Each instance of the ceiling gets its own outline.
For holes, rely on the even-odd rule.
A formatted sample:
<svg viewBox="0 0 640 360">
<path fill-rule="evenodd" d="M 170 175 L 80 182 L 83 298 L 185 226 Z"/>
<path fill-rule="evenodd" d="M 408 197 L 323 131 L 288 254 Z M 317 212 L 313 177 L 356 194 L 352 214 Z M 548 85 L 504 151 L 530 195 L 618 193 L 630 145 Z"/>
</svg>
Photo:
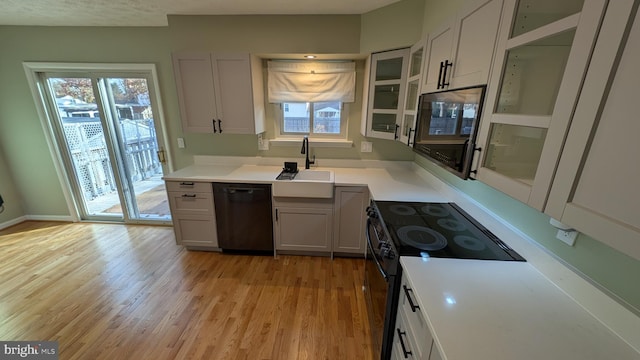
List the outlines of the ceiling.
<svg viewBox="0 0 640 360">
<path fill-rule="evenodd" d="M 400 0 L 0 0 L 0 25 L 82 26 L 167 26 L 167 15 L 240 15 L 291 14 L 362 14 Z"/>
</svg>

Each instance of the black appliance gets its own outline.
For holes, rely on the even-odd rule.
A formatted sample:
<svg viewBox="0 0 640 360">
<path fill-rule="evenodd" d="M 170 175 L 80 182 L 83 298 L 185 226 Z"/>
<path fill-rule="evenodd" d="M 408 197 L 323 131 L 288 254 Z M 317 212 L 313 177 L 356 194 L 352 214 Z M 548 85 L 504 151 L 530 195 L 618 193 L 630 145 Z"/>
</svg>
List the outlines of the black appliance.
<svg viewBox="0 0 640 360">
<path fill-rule="evenodd" d="M 273 254 L 273 227 L 271 193 L 271 185 L 263 184 L 219 183 L 214 183 L 213 187 L 218 239 L 219 247 L 226 252 L 233 252 Z"/>
<path fill-rule="evenodd" d="M 400 290 L 401 276 L 400 256 L 412 256 L 511 261 L 526 261 L 522 257 L 455 204 L 448 203 L 399 202 L 393 201 L 372 201 L 367 210 L 367 248 L 364 285 L 374 349 L 380 352 L 380 359 L 389 359 L 391 355 L 395 321 Z"/>
<path fill-rule="evenodd" d="M 467 179 L 471 171 L 473 156 L 476 150 L 475 141 L 485 95 L 486 85 L 422 94 L 419 99 L 416 129 L 413 148 L 416 153 L 433 161 L 463 179 Z"/>
<path fill-rule="evenodd" d="M 276 180 L 293 180 L 298 173 L 297 162 L 284 162 L 284 166 L 282 171 L 281 172 L 276 178 Z"/>
</svg>

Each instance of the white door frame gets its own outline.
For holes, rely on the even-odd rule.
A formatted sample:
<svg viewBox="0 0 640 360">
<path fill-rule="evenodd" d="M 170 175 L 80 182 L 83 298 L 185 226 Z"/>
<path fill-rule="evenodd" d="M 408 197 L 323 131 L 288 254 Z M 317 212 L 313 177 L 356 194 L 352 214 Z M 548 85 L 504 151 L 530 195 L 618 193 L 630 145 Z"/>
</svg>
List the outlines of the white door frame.
<svg viewBox="0 0 640 360">
<path fill-rule="evenodd" d="M 166 165 L 169 172 L 173 171 L 173 164 L 171 159 L 167 128 L 163 113 L 164 109 L 159 91 L 159 84 L 155 64 L 125 64 L 87 63 L 60 63 L 38 62 L 24 62 L 23 66 L 36 108 L 54 164 L 72 220 L 76 222 L 81 221 L 80 212 L 75 203 L 71 188 L 71 184 L 67 177 L 62 155 L 56 144 L 56 139 L 48 111 L 44 105 L 44 90 L 38 85 L 38 73 L 47 72 L 106 72 L 131 73 L 150 72 L 154 90 L 152 95 L 159 113 L 154 115 L 158 121 L 158 125 L 161 129 L 163 134 L 161 145 L 165 151 Z"/>
</svg>

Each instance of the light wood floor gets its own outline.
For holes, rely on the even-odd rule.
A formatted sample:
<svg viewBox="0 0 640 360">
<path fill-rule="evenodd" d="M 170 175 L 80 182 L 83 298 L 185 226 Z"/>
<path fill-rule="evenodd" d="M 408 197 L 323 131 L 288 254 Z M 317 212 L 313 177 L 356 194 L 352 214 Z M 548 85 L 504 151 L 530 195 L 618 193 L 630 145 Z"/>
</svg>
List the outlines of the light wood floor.
<svg viewBox="0 0 640 360">
<path fill-rule="evenodd" d="M 59 342 L 61 359 L 370 359 L 371 347 L 365 303 L 362 292 L 363 260 L 319 257 L 281 256 L 277 259 L 266 256 L 247 256 L 187 251 L 175 245 L 171 227 L 131 226 L 108 224 L 75 224 L 28 222 L 0 231 L 0 340 L 47 340 Z"/>
</svg>

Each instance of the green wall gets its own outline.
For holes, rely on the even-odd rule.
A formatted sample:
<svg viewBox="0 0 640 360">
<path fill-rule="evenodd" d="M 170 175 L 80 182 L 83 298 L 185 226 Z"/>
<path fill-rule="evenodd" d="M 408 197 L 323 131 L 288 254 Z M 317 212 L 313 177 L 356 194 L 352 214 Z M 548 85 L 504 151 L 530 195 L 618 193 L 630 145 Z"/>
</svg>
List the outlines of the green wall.
<svg viewBox="0 0 640 360">
<path fill-rule="evenodd" d="M 192 164 L 192 155 L 218 155 L 300 157 L 298 147 L 273 147 L 268 151 L 257 151 L 257 135 L 242 135 L 186 134 L 182 132 L 176 91 L 171 62 L 171 53 L 175 51 L 200 51 L 307 54 L 359 54 L 361 38 L 361 15 L 324 15 L 284 16 L 169 16 L 169 27 L 64 27 L 0 26 L 0 76 L 3 80 L 0 84 L 0 142 L 5 153 L 5 161 L 15 182 L 16 194 L 22 194 L 22 213 L 3 215 L 2 219 L 15 215 L 65 216 L 69 215 L 63 193 L 26 78 L 22 63 L 26 61 L 37 62 L 154 63 L 157 69 L 172 159 L 176 169 Z M 359 90 L 356 102 L 349 105 L 349 121 L 348 136 L 355 146 L 347 149 L 318 148 L 314 150 L 318 158 L 339 158 L 401 160 L 413 159 L 413 153 L 400 144 L 383 140 L 372 140 L 374 153 L 359 153 L 360 142 L 365 139 L 359 134 L 363 93 Z M 186 148 L 179 150 L 175 144 L 178 137 L 185 138 Z M 360 61 L 357 75 L 360 85 L 365 74 Z M 394 23 L 403 24 L 398 12 L 394 10 Z M 266 134 L 267 138 L 274 137 L 272 125 Z M 410 42 L 404 38 L 398 42 L 407 46 Z M 412 33 L 421 28 L 414 26 Z M 273 115 L 273 109 L 271 105 L 268 110 Z M 417 0 L 405 0 L 413 3 Z"/>
<path fill-rule="evenodd" d="M 640 261 L 618 251 L 593 238 L 583 234 L 579 235 L 573 247 L 568 246 L 555 238 L 557 229 L 550 225 L 548 216 L 498 191 L 493 188 L 478 181 L 464 181 L 430 162 L 420 156 L 415 156 L 415 162 L 447 183 L 463 192 L 520 230 L 556 256 L 603 287 L 640 312 L 640 288 L 637 277 L 640 272 Z M 464 5 L 465 0 L 425 0 L 423 29 L 425 33 L 432 31 L 442 26 L 442 19 L 454 16 L 460 7 Z"/>
<path fill-rule="evenodd" d="M 307 54 L 345 54 L 351 57 L 356 57 L 360 54 L 361 28 L 361 16 L 353 15 L 330 16 L 169 16 L 170 43 L 172 51 L 192 51 L 197 50 L 231 52 L 249 52 L 255 54 L 281 53 L 302 55 Z M 412 152 L 399 144 L 383 140 L 366 139 L 359 133 L 362 104 L 362 82 L 364 75 L 364 61 L 357 61 L 357 86 L 356 101 L 348 105 L 348 137 L 355 145 L 350 148 L 314 148 L 313 152 L 321 165 L 321 159 L 366 159 L 409 160 L 413 158 Z M 187 146 L 184 154 L 215 155 L 282 157 L 297 159 L 302 157 L 298 146 L 271 146 L 268 151 L 258 151 L 256 135 L 247 135 L 181 134 L 185 139 Z M 270 139 L 276 137 L 273 121 L 280 106 L 266 103 L 267 125 L 265 138 Z M 362 140 L 372 141 L 374 151 L 371 153 L 360 153 L 360 144 Z M 165 110 L 168 114 L 173 110 L 173 118 L 179 119 L 179 110 L 174 102 L 175 107 L 171 108 L 165 103 Z M 175 86 L 164 95 L 176 98 Z M 184 166 L 188 162 L 180 160 L 179 165 Z"/>
<path fill-rule="evenodd" d="M 424 8 L 425 0 L 404 0 L 370 12 L 362 15 L 360 42 L 361 53 L 369 53 L 404 47 L 409 47 L 421 39 Z"/>
<path fill-rule="evenodd" d="M 10 220 L 16 219 L 24 215 L 22 204 L 22 200 L 17 188 L 13 181 L 10 169 L 6 163 L 2 143 L 0 143 L 0 192 L 5 202 L 5 210 L 0 215 L 0 224 Z"/>
<path fill-rule="evenodd" d="M 420 156 L 416 156 L 415 160 L 417 164 L 455 188 L 466 194 L 514 226 L 568 264 L 614 294 L 634 308 L 640 311 L 640 288 L 637 284 L 637 276 L 640 272 L 640 261 L 618 251 L 591 237 L 580 233 L 573 247 L 566 245 L 555 238 L 557 230 L 549 224 L 549 217 L 537 210 L 530 207 L 479 181 L 462 180 Z"/>
<path fill-rule="evenodd" d="M 354 54 L 408 46 L 420 39 L 420 35 L 441 26 L 441 20 L 454 15 L 466 0 L 405 0 L 363 15 L 327 16 L 169 16 L 169 27 L 137 28 L 82 27 L 34 27 L 0 26 L 0 93 L 0 191 L 7 200 L 8 210 L 0 216 L 0 223 L 25 215 L 66 216 L 68 212 L 22 66 L 23 61 L 154 63 L 157 68 L 174 163 L 178 169 L 190 164 L 194 154 L 219 155 L 271 156 L 301 158 L 298 147 L 273 147 L 268 151 L 258 151 L 256 135 L 182 134 L 180 118 L 170 56 L 172 51 L 241 51 L 255 53 L 339 53 Z M 416 162 L 510 222 L 562 259 L 636 308 L 640 310 L 640 290 L 632 274 L 640 274 L 640 262 L 616 251 L 589 237 L 580 236 L 574 247 L 569 247 L 555 240 L 555 232 L 545 215 L 479 182 L 462 181 L 419 157 Z M 374 153 L 359 153 L 359 144 L 364 138 L 359 134 L 362 96 L 359 90 L 355 103 L 349 106 L 349 138 L 356 145 L 349 149 L 313 149 L 320 161 L 324 158 L 410 160 L 414 158 L 413 152 L 398 142 L 372 139 Z M 365 75 L 362 62 L 357 62 L 357 76 L 359 85 Z M 184 137 L 187 145 L 184 150 L 174 146 L 177 137 Z M 267 137 L 273 137 L 273 125 L 267 129 Z M 274 109 L 268 106 L 272 119 Z"/>
<path fill-rule="evenodd" d="M 102 28 L 1 26 L 0 31 L 0 49 L 4 49 L 0 58 L 0 76 L 3 80 L 0 84 L 0 138 L 6 161 L 22 199 L 24 213 L 30 215 L 55 216 L 68 216 L 69 214 L 62 190 L 46 140 L 26 78 L 22 63 L 26 61 L 59 62 L 110 62 L 155 63 L 158 68 L 160 85 L 164 103 L 175 103 L 165 89 L 173 85 L 168 43 L 162 40 L 168 37 L 166 28 Z M 169 131 L 173 133 L 179 128 L 176 123 L 170 122 Z"/>
</svg>

